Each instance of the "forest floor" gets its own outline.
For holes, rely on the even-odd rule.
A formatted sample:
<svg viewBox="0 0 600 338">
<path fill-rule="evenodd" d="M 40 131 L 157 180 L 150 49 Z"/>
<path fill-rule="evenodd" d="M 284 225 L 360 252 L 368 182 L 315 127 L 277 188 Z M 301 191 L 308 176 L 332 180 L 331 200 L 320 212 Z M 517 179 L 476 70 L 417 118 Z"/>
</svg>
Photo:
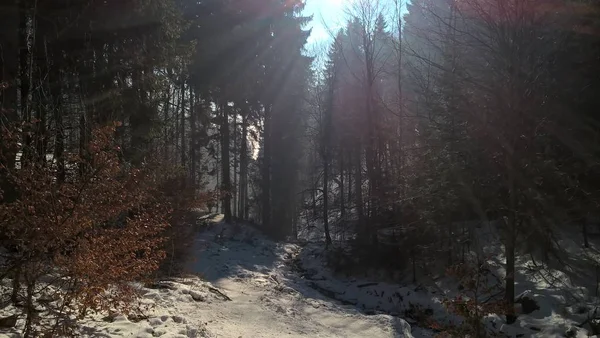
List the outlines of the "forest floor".
<svg viewBox="0 0 600 338">
<path fill-rule="evenodd" d="M 229 225 L 215 219 L 195 235 L 191 259 L 186 265 L 184 277 L 166 280 L 149 287 L 139 286 L 142 295 L 141 304 L 150 306 L 144 318 L 135 318 L 118 315 L 110 317 L 90 316 L 82 322 L 79 331 L 80 337 L 284 337 L 427 337 L 436 335 L 433 331 L 418 327 L 422 324 L 416 317 L 423 314 L 439 321 L 460 321 L 460 318 L 451 316 L 442 305 L 442 300 L 453 295 L 451 281 L 442 278 L 428 285 L 394 284 L 379 281 L 336 276 L 326 267 L 325 252 L 321 243 L 277 243 L 269 240 L 253 228 L 242 225 Z M 527 288 L 542 308 L 528 315 L 520 315 L 516 324 L 505 325 L 501 316 L 491 314 L 485 318 L 489 330 L 506 337 L 587 337 L 587 330 L 575 326 L 584 321 L 595 307 L 596 301 L 588 296 L 586 301 L 565 298 L 555 287 L 529 278 L 517 282 L 518 289 Z M 9 331 L 0 331 L 0 337 L 17 337 L 24 320 L 19 320 L 17 326 Z M 16 312 L 9 304 L 0 308 L 0 319 Z M 571 286 L 569 293 L 582 291 Z M 8 283 L 1 287 L 8 289 Z"/>
</svg>

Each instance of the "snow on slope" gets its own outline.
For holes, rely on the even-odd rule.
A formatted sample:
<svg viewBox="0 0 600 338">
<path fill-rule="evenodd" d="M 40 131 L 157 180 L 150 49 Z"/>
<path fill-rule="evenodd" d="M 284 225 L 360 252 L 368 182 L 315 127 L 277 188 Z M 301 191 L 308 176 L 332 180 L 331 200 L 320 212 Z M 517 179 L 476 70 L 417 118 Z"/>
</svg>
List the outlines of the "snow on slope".
<svg viewBox="0 0 600 338">
<path fill-rule="evenodd" d="M 538 259 L 537 266 L 528 254 L 517 258 L 516 294 L 527 292 L 538 304 L 540 309 L 528 314 L 519 315 L 515 324 L 507 325 L 503 315 L 490 314 L 483 320 L 489 332 L 501 337 L 586 337 L 591 336 L 589 325 L 580 325 L 593 316 L 595 308 L 600 312 L 600 299 L 596 295 L 597 281 L 600 275 L 600 240 L 590 239 L 590 248 L 584 250 L 580 232 L 558 234 L 560 247 L 568 253 L 561 264 L 541 267 Z M 421 280 L 419 285 L 386 283 L 375 279 L 334 276 L 326 267 L 327 263 L 324 243 L 308 243 L 297 257 L 297 262 L 306 280 L 316 288 L 336 299 L 356 306 L 366 313 L 387 313 L 404 317 L 412 325 L 414 337 L 432 336 L 432 332 L 416 327 L 415 314 L 419 311 L 427 311 L 427 315 L 439 323 L 457 323 L 461 319 L 448 313 L 442 304 L 442 299 L 450 299 L 462 293 L 457 287 L 457 283 L 451 278 L 441 276 L 435 279 Z M 490 223 L 477 229 L 476 237 L 482 245 L 479 249 L 481 256 L 487 258 L 487 263 L 493 275 L 489 276 L 490 280 L 503 283 L 505 272 L 504 267 L 505 259 L 498 232 Z M 482 295 L 482 299 L 489 299 L 488 295 Z"/>
</svg>

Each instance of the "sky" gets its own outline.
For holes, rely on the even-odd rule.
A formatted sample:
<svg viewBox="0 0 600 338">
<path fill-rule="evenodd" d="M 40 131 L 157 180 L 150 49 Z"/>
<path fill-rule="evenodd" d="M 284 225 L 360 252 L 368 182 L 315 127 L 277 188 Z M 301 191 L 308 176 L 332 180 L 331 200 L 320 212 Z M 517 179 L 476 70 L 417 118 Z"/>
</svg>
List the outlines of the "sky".
<svg viewBox="0 0 600 338">
<path fill-rule="evenodd" d="M 344 12 L 348 5 L 348 0 L 307 0 L 305 10 L 305 15 L 312 15 L 313 19 L 309 26 L 312 27 L 311 35 L 308 40 L 309 46 L 330 41 L 331 37 L 330 31 L 336 32 L 343 25 Z"/>
<path fill-rule="evenodd" d="M 309 36 L 307 49 L 316 48 L 321 45 L 330 43 L 333 39 L 332 34 L 336 34 L 339 29 L 343 27 L 347 10 L 351 5 L 353 0 L 306 0 L 305 15 L 312 15 L 313 19 L 308 28 L 312 28 L 311 36 Z M 388 9 L 394 9 L 393 1 L 389 0 L 380 0 L 382 5 Z M 406 12 L 406 8 L 404 4 L 409 0 L 401 0 L 404 15 Z M 389 12 L 394 13 L 393 10 Z"/>
</svg>

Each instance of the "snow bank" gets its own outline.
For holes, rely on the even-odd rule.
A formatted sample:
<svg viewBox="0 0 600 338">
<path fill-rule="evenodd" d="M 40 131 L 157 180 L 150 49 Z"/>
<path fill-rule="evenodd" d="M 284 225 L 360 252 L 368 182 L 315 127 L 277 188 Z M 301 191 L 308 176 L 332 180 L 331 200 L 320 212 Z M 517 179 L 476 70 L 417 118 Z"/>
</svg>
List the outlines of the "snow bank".
<svg viewBox="0 0 600 338">
<path fill-rule="evenodd" d="M 210 291 L 211 285 L 196 278 L 183 280 L 177 280 L 161 283 L 159 288 L 145 288 L 140 286 L 141 297 L 138 306 L 147 309 L 140 318 L 139 314 L 128 316 L 118 313 L 108 316 L 97 314 L 89 315 L 81 321 L 78 327 L 78 337 L 136 337 L 140 338 L 161 337 L 193 338 L 200 337 L 212 337 L 201 320 L 190 315 L 185 310 L 208 304 L 222 302 L 217 295 L 212 295 Z M 20 316 L 15 327 L 0 332 L 0 337 L 20 337 L 25 323 L 24 317 Z M 21 312 L 10 305 L 0 310 L 0 319 Z M 1 291 L 3 295 L 8 295 L 8 285 L 3 285 Z M 47 313 L 41 308 L 41 318 Z"/>
<path fill-rule="evenodd" d="M 507 325 L 504 316 L 489 314 L 484 319 L 484 323 L 489 332 L 509 337 L 587 337 L 591 331 L 590 318 L 600 317 L 600 300 L 596 295 L 597 281 L 600 275 L 600 245 L 597 238 L 590 238 L 590 248 L 583 248 L 581 234 L 576 231 L 558 234 L 559 245 L 566 253 L 562 262 L 541 266 L 539 259 L 536 263 L 530 255 L 521 255 L 516 261 L 516 295 L 526 291 L 540 308 L 528 314 L 520 313 L 515 324 Z M 326 254 L 323 243 L 309 243 L 299 252 L 296 263 L 307 283 L 327 296 L 338 300 L 346 304 L 351 304 L 367 314 L 386 314 L 403 317 L 411 323 L 414 337 L 431 335 L 430 331 L 417 329 L 418 314 L 422 313 L 440 323 L 459 323 L 462 319 L 448 313 L 442 304 L 442 300 L 452 298 L 460 294 L 457 282 L 451 278 L 443 276 L 419 285 L 386 283 L 376 280 L 335 276 L 327 267 Z M 490 268 L 489 283 L 502 284 L 505 273 L 504 266 L 505 259 L 496 223 L 489 222 L 478 226 L 472 226 L 475 238 L 472 255 L 478 254 L 483 257 Z"/>
</svg>

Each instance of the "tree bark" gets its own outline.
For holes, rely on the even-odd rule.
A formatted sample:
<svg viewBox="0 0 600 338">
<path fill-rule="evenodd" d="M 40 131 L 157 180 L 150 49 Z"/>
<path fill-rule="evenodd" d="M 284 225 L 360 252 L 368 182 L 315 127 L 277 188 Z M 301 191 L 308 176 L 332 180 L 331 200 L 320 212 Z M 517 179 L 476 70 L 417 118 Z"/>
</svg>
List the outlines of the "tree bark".
<svg viewBox="0 0 600 338">
<path fill-rule="evenodd" d="M 60 183 L 64 182 L 66 177 L 64 153 L 65 143 L 64 145 L 65 134 L 63 119 L 62 92 L 62 72 L 59 70 L 62 63 L 62 50 L 55 49 L 53 54 L 54 64 L 50 73 L 50 87 L 51 97 L 53 101 L 53 112 L 55 124 L 54 153 L 54 158 L 57 168 L 57 181 Z"/>
<path fill-rule="evenodd" d="M 168 86 L 167 92 L 167 96 L 164 103 L 163 110 L 164 117 L 163 121 L 164 127 L 163 135 L 164 139 L 163 148 L 163 158 L 166 163 L 170 162 L 169 161 L 169 149 L 170 143 L 169 118 L 169 114 L 171 102 L 171 85 Z"/>
<path fill-rule="evenodd" d="M 0 135 L 4 136 L 8 135 L 8 129 L 18 122 L 17 103 L 17 82 L 19 66 L 19 38 L 18 31 L 19 25 L 18 4 L 18 0 L 11 0 L 6 3 L 0 12 L 0 25 L 2 25 L 2 29 L 0 29 L 0 45 L 2 48 L 0 51 Z M 5 167 L 10 170 L 15 167 L 16 157 L 18 146 L 15 139 L 7 140 L 0 140 L 0 151 L 3 155 L 0 159 L 0 168 Z M 4 193 L 4 201 L 12 201 L 15 196 L 13 186 L 6 180 L 6 173 L 4 169 L 0 169 L 0 188 Z"/>
<path fill-rule="evenodd" d="M 343 148 L 340 152 L 339 165 L 340 188 L 339 190 L 340 206 L 340 214 L 341 222 L 342 224 L 346 223 L 344 222 L 346 217 L 345 212 L 346 214 L 345 205 L 345 186 L 344 173 L 345 169 L 344 164 L 344 152 Z"/>
<path fill-rule="evenodd" d="M 234 142 L 233 151 L 234 162 L 233 171 L 233 179 L 232 194 L 233 200 L 232 204 L 233 208 L 232 214 L 237 216 L 239 212 L 238 203 L 238 191 L 239 191 L 237 174 L 238 172 L 238 145 L 237 118 L 237 114 L 234 113 L 233 120 L 233 144 Z"/>
<path fill-rule="evenodd" d="M 230 169 L 230 144 L 228 106 L 224 103 L 221 107 L 221 122 L 220 126 L 221 144 L 221 158 L 222 180 L 221 188 L 222 204 L 222 208 L 225 222 L 231 222 L 232 215 L 231 210 L 231 192 Z"/>
<path fill-rule="evenodd" d="M 354 181 L 355 189 L 354 195 L 358 218 L 358 230 L 362 240 L 364 240 L 367 235 L 367 225 L 364 218 L 363 202 L 362 191 L 362 155 L 360 150 L 360 146 L 357 146 L 357 150 L 354 155 L 355 164 L 354 167 L 355 172 L 354 173 L 355 176 Z"/>
<path fill-rule="evenodd" d="M 350 167 L 347 171 L 348 192 L 348 196 L 347 199 L 350 209 L 350 203 L 351 205 L 353 199 L 352 188 L 352 169 L 351 171 L 352 165 L 352 160 L 353 160 L 351 152 L 348 152 L 348 162 Z"/>
<path fill-rule="evenodd" d="M 514 312 L 515 284 L 515 237 L 517 217 L 517 196 L 515 180 L 515 175 L 511 151 L 506 153 L 506 166 L 508 178 L 509 210 L 505 238 L 506 273 L 505 283 L 505 300 L 508 306 L 507 310 L 506 319 L 508 324 L 512 324 L 517 320 Z"/>
<path fill-rule="evenodd" d="M 186 83 L 183 77 L 183 71 L 181 77 L 181 86 L 180 109 L 180 125 L 181 147 L 180 152 L 181 158 L 181 162 L 182 166 L 186 167 L 186 156 L 187 158 L 186 149 L 185 125 L 185 105 L 186 107 L 185 100 L 186 102 L 185 95 Z"/>
<path fill-rule="evenodd" d="M 29 0 L 21 0 L 19 4 L 19 47 L 20 81 L 20 100 L 21 116 L 25 125 L 23 129 L 23 149 L 21 159 L 22 166 L 32 160 L 33 152 L 31 131 L 36 128 L 29 123 L 32 123 L 30 104 L 31 73 L 30 69 L 31 65 L 28 28 L 28 23 L 30 19 L 31 11 Z"/>
<path fill-rule="evenodd" d="M 240 195 L 239 199 L 240 203 L 239 212 L 238 218 L 239 217 L 246 220 L 248 219 L 248 210 L 247 206 L 248 194 L 248 145 L 247 141 L 248 135 L 248 113 L 246 110 L 242 118 L 242 133 L 241 138 L 240 161 Z"/>
<path fill-rule="evenodd" d="M 264 110 L 264 119 L 263 142 L 263 152 L 262 175 L 262 222 L 263 228 L 267 231 L 271 231 L 270 226 L 271 228 L 271 111 L 272 107 L 268 104 Z"/>
<path fill-rule="evenodd" d="M 323 156 L 323 222 L 326 240 L 326 248 L 328 248 L 332 243 L 329 227 L 329 222 L 328 218 L 329 214 L 328 204 L 329 198 L 328 200 L 329 191 L 328 187 L 329 179 L 329 161 L 328 156 Z"/>
<path fill-rule="evenodd" d="M 196 172 L 197 170 L 196 165 L 197 129 L 196 121 L 197 117 L 197 109 L 198 107 L 197 102 L 198 100 L 197 95 L 194 95 L 194 91 L 191 85 L 190 88 L 190 145 L 189 149 L 190 163 L 190 178 L 194 189 L 196 185 Z"/>
</svg>

